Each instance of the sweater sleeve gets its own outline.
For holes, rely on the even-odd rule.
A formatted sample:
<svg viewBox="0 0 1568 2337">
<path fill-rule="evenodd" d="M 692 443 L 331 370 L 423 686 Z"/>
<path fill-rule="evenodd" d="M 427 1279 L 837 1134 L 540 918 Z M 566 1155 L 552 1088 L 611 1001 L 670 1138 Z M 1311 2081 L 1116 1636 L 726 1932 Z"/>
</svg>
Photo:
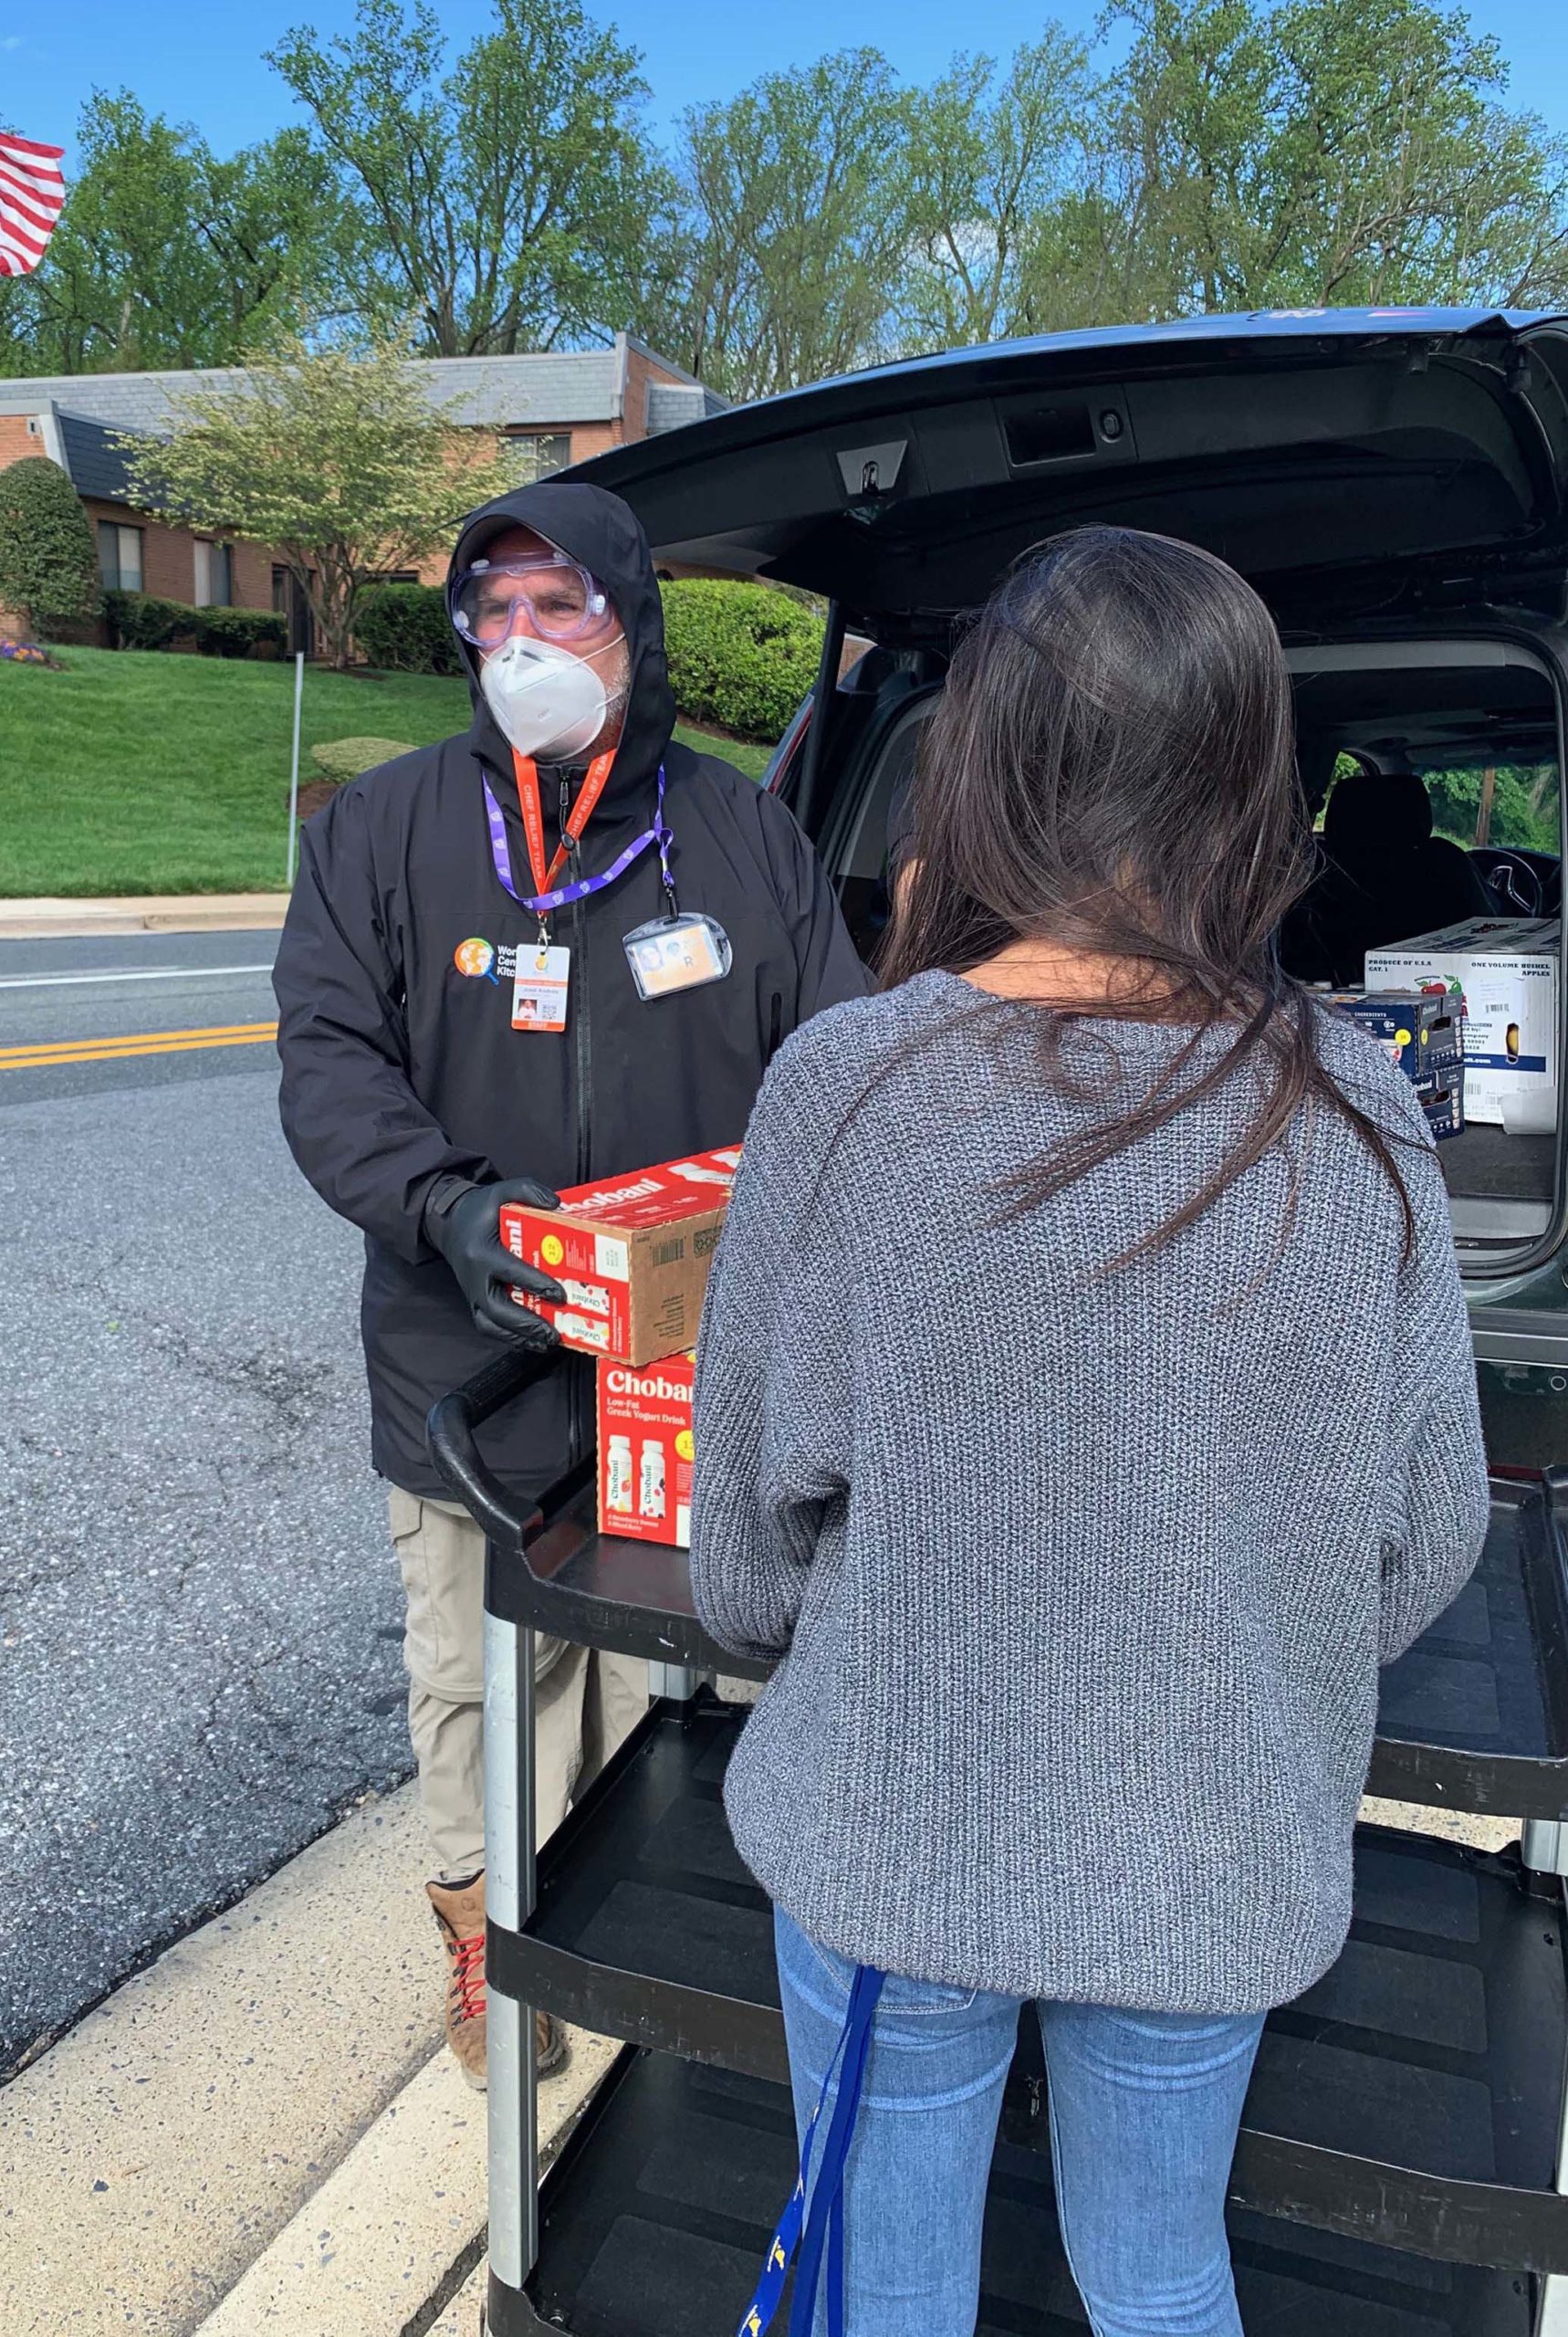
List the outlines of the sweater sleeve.
<svg viewBox="0 0 1568 2337">
<path fill-rule="evenodd" d="M 1416 1222 L 1416 1250 L 1403 1273 L 1396 1339 L 1392 1414 L 1390 1497 L 1382 1546 L 1380 1661 L 1390 1663 L 1406 1650 L 1455 1598 L 1476 1567 L 1490 1517 L 1490 1493 L 1470 1331 L 1442 1177 L 1428 1140 L 1420 1150 L 1404 1149 L 1400 1158 Z"/>
<path fill-rule="evenodd" d="M 754 1109 L 705 1306 L 698 1348 L 695 1420 L 696 1462 L 690 1556 L 695 1600 L 703 1624 L 721 1646 L 750 1659 L 782 1654 L 790 1644 L 824 1512 L 848 1491 L 852 1378 L 844 1252 L 818 1187 L 834 1116 L 798 1042 L 778 1056 Z"/>
<path fill-rule="evenodd" d="M 421 1231 L 423 1206 L 438 1179 L 480 1179 L 496 1173 L 486 1160 L 452 1144 L 411 1085 L 402 969 L 380 902 L 364 800 L 349 788 L 302 831 L 300 865 L 272 977 L 279 1009 L 280 1109 L 284 1133 L 298 1165 L 332 1209 L 412 1263 L 434 1255 Z"/>
</svg>

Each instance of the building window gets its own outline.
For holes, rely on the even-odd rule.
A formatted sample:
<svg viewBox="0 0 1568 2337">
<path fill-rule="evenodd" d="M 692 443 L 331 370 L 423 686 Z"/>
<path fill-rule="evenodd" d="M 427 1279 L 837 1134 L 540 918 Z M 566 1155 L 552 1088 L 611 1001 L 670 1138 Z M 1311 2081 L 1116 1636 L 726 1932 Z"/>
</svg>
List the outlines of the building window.
<svg viewBox="0 0 1568 2337">
<path fill-rule="evenodd" d="M 232 549 L 228 544 L 198 539 L 194 546 L 194 605 L 201 606 L 234 604 Z"/>
<path fill-rule="evenodd" d="M 142 529 L 102 520 L 98 523 L 99 562 L 100 580 L 105 589 L 141 592 L 143 581 Z"/>
<path fill-rule="evenodd" d="M 538 433 L 514 430 L 506 433 L 511 459 L 512 483 L 517 486 L 532 484 L 567 466 L 570 459 L 570 432 Z"/>
</svg>

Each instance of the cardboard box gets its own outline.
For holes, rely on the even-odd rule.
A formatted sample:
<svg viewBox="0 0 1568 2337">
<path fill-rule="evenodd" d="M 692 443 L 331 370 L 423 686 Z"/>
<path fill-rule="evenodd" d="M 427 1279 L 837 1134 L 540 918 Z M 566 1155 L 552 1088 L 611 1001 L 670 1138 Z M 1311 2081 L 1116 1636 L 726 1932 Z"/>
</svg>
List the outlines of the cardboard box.
<svg viewBox="0 0 1568 2337">
<path fill-rule="evenodd" d="M 1464 1001 L 1465 1114 L 1471 1122 L 1490 1122 L 1518 1132 L 1543 1132 L 1555 1127 L 1558 1109 L 1558 998 L 1561 928 L 1558 920 L 1480 918 L 1367 953 L 1366 986 L 1369 992 L 1441 987 Z"/>
<path fill-rule="evenodd" d="M 601 1533 L 689 1547 L 694 1455 L 693 1420 L 695 1355 L 689 1351 L 659 1359 L 640 1369 L 603 1359 L 598 1365 L 599 1523 Z"/>
<path fill-rule="evenodd" d="M 1375 1037 L 1414 1085 L 1434 1136 L 1438 1139 L 1462 1133 L 1465 1118 L 1464 1001 L 1436 984 L 1430 990 L 1341 991 L 1328 993 L 1327 1003 Z"/>
<path fill-rule="evenodd" d="M 737 1146 L 565 1189 L 558 1211 L 504 1205 L 500 1212 L 501 1241 L 512 1254 L 559 1280 L 569 1294 L 564 1307 L 528 1296 L 517 1300 L 553 1323 L 565 1347 L 638 1367 L 695 1345 L 706 1282 L 740 1154 Z"/>
</svg>

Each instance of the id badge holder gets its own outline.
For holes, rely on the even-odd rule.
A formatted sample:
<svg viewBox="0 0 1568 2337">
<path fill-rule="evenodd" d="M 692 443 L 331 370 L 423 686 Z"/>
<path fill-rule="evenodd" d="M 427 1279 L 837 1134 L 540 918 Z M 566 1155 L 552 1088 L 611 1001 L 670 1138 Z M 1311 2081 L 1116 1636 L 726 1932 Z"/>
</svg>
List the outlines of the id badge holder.
<svg viewBox="0 0 1568 2337">
<path fill-rule="evenodd" d="M 729 974 L 734 956 L 728 937 L 716 919 L 699 913 L 670 915 L 646 923 L 624 937 L 623 944 L 638 995 L 645 1001 L 720 980 Z"/>
<path fill-rule="evenodd" d="M 560 1033 L 566 1029 L 570 976 L 570 948 L 541 942 L 519 948 L 513 987 L 511 1023 L 513 1030 Z"/>
</svg>

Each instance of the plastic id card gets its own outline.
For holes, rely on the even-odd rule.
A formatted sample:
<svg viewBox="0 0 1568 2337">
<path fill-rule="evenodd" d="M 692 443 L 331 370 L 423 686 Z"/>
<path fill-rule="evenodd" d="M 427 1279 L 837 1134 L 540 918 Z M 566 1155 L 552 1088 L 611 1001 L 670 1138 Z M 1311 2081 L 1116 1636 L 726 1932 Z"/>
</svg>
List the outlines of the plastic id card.
<svg viewBox="0 0 1568 2337">
<path fill-rule="evenodd" d="M 566 1027 L 570 952 L 567 947 L 541 944 L 519 947 L 513 991 L 511 1022 L 514 1030 L 560 1033 Z"/>
<path fill-rule="evenodd" d="M 721 980 L 730 972 L 733 954 L 729 939 L 716 920 L 700 913 L 654 919 L 625 936 L 623 945 L 640 997 L 649 1001 Z"/>
</svg>

